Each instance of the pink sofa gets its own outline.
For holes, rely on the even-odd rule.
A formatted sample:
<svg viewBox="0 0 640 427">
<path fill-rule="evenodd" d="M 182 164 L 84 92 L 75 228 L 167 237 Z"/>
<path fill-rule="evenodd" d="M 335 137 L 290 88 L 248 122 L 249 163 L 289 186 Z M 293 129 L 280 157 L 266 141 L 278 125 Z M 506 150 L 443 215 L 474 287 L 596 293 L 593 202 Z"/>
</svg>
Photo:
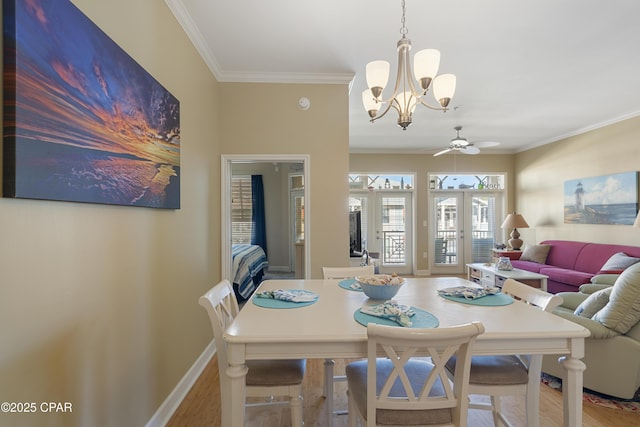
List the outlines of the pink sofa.
<svg viewBox="0 0 640 427">
<path fill-rule="evenodd" d="M 539 243 L 551 245 L 545 264 L 530 261 L 512 260 L 512 265 L 516 268 L 543 274 L 548 276 L 547 288 L 550 293 L 567 292 L 578 292 L 578 287 L 583 284 L 589 283 L 592 277 L 601 272 L 601 268 L 613 254 L 622 252 L 629 256 L 640 258 L 640 247 L 623 245 L 591 243 L 559 240 L 548 240 Z"/>
</svg>

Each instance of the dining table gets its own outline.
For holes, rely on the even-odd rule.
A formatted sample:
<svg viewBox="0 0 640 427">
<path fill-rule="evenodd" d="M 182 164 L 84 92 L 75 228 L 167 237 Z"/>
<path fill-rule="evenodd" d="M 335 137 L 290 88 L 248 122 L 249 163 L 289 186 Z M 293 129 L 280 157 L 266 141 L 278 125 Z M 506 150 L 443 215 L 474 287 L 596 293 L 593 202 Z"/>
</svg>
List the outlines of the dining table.
<svg viewBox="0 0 640 427">
<path fill-rule="evenodd" d="M 304 279 L 300 280 L 265 280 L 243 307 L 224 335 L 229 363 L 228 371 L 219 375 L 227 375 L 229 381 L 222 392 L 222 427 L 244 426 L 246 360 L 289 359 L 334 359 L 367 358 L 366 321 L 362 321 L 361 308 L 383 302 L 370 299 L 362 292 L 347 286 L 348 281 L 333 279 Z M 428 327 L 447 327 L 477 321 L 483 322 L 486 331 L 477 338 L 472 350 L 473 355 L 546 354 L 559 356 L 559 362 L 563 367 L 563 426 L 582 427 L 582 403 L 584 339 L 590 335 L 587 329 L 577 324 L 519 301 L 512 300 L 504 305 L 490 305 L 441 296 L 437 290 L 459 286 L 474 287 L 480 286 L 460 277 L 409 277 L 393 299 L 399 304 L 410 306 L 433 321 Z M 312 292 L 317 298 L 312 302 L 268 305 L 258 293 L 279 289 Z"/>
</svg>

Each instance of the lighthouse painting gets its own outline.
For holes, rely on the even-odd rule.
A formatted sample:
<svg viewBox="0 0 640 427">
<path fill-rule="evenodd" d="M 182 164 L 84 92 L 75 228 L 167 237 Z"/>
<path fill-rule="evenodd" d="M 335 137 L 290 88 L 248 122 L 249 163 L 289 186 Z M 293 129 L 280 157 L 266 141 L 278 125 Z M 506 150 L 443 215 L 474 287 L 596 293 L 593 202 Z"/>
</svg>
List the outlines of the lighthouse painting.
<svg viewBox="0 0 640 427">
<path fill-rule="evenodd" d="M 601 224 L 632 225 L 638 212 L 638 172 L 620 173 L 565 181 L 564 192 L 564 222 L 568 224 Z"/>
</svg>

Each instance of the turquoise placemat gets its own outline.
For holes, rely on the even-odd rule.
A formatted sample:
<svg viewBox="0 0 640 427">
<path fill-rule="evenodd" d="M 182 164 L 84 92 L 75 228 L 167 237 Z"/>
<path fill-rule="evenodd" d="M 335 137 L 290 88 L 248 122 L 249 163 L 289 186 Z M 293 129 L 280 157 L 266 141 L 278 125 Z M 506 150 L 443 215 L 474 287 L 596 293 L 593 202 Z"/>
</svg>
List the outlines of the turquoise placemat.
<svg viewBox="0 0 640 427">
<path fill-rule="evenodd" d="M 290 292 L 300 294 L 304 294 L 315 295 L 316 299 L 312 301 L 304 302 L 294 302 L 268 298 L 262 298 L 255 296 L 252 299 L 254 304 L 260 307 L 278 309 L 288 309 L 305 307 L 313 304 L 317 302 L 318 298 L 316 294 L 312 292 L 303 290 L 291 289 Z"/>
<path fill-rule="evenodd" d="M 512 304 L 514 300 L 511 296 L 501 293 L 497 293 L 499 294 L 489 295 L 474 299 L 469 299 L 462 297 L 455 297 L 451 296 L 439 295 L 443 298 L 453 301 L 471 305 L 488 306 L 502 306 Z"/>
<path fill-rule="evenodd" d="M 435 316 L 428 312 L 418 308 L 412 307 L 415 313 L 411 318 L 412 324 L 411 328 L 435 328 L 439 326 L 439 321 Z M 365 326 L 369 323 L 381 324 L 382 325 L 403 327 L 395 321 L 370 315 L 363 313 L 359 309 L 354 312 L 354 319 L 363 326 Z"/>
<path fill-rule="evenodd" d="M 341 280 L 338 284 L 341 288 L 357 292 L 363 292 L 361 288 L 357 289 L 355 289 L 351 287 L 352 285 L 357 283 L 357 281 L 353 278 L 349 278 L 351 279 L 345 279 Z"/>
</svg>

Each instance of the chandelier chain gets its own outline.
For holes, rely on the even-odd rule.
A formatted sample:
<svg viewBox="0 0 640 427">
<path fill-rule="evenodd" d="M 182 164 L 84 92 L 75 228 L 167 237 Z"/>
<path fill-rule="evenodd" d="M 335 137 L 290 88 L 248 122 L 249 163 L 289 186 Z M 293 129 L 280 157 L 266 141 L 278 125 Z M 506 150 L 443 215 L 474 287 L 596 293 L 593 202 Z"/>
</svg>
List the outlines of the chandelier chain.
<svg viewBox="0 0 640 427">
<path fill-rule="evenodd" d="M 403 38 L 407 36 L 408 30 L 405 24 L 405 19 L 406 9 L 405 0 L 402 0 L 402 15 L 401 22 L 402 26 L 401 27 L 400 32 Z"/>
</svg>

